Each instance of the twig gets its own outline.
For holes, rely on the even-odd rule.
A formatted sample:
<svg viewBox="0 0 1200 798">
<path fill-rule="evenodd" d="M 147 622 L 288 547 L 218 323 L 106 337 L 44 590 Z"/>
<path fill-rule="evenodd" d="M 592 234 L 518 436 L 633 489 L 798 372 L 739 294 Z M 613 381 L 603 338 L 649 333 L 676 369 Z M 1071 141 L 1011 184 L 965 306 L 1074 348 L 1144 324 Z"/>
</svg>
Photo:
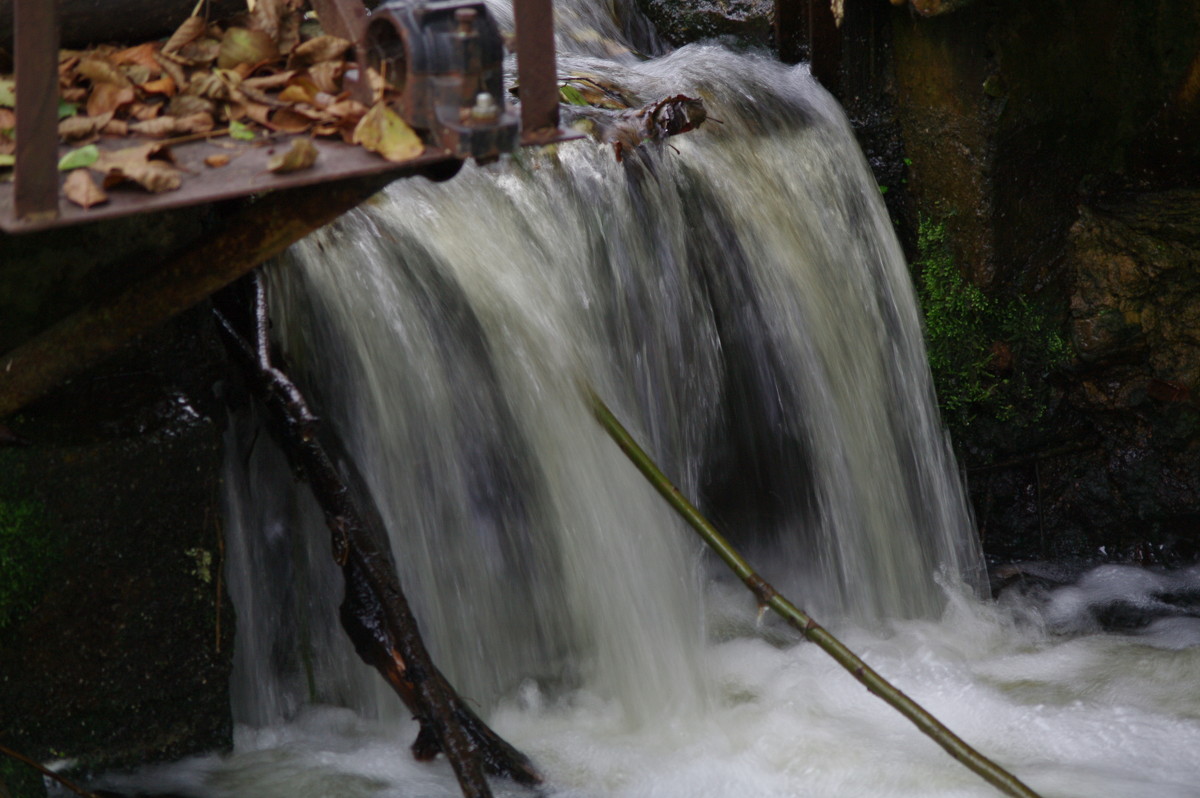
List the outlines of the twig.
<svg viewBox="0 0 1200 798">
<path fill-rule="evenodd" d="M 683 495 L 632 437 L 608 407 L 590 387 L 585 386 L 585 391 L 595 416 L 611 437 L 663 497 L 697 532 L 758 599 L 760 607 L 767 606 L 837 661 L 870 691 L 892 706 L 956 759 L 1006 794 L 1018 798 L 1038 798 L 1037 794 L 1011 774 L 972 748 L 914 701 L 872 669 L 860 658 L 812 618 L 796 607 L 768 584 Z"/>
<path fill-rule="evenodd" d="M 23 763 L 35 769 L 44 775 L 58 782 L 71 791 L 83 798 L 99 798 L 96 794 L 82 789 L 69 780 L 30 758 L 0 744 L 0 753 Z"/>
</svg>

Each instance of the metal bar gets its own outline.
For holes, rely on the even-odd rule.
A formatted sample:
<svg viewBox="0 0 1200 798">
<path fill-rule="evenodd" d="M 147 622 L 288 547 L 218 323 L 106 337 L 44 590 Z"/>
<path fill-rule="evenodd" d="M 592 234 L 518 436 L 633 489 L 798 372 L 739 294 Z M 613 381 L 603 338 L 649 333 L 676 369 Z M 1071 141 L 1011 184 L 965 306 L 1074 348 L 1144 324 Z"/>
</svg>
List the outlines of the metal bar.
<svg viewBox="0 0 1200 798">
<path fill-rule="evenodd" d="M 796 64 L 802 60 L 803 40 L 805 27 L 801 0 L 775 0 L 773 18 L 776 49 L 780 61 L 787 64 Z"/>
<path fill-rule="evenodd" d="M 839 80 L 841 60 L 841 38 L 838 24 L 833 12 L 831 0 L 807 0 L 809 25 L 811 73 L 828 90 L 836 96 L 840 96 Z"/>
<path fill-rule="evenodd" d="M 522 144 L 534 144 L 548 142 L 558 136 L 559 115 L 552 0 L 514 0 L 514 4 L 519 92 L 521 105 Z"/>
<path fill-rule="evenodd" d="M 59 184 L 57 171 L 58 37 L 55 3 L 51 0 L 16 0 L 14 7 L 14 36 L 16 92 L 16 160 L 14 172 L 14 208 L 17 218 L 57 217 Z"/>
<path fill-rule="evenodd" d="M 316 13 L 322 29 L 327 34 L 336 36 L 357 44 L 361 36 L 362 20 L 367 14 L 366 8 L 356 0 L 311 0 L 311 4 Z"/>
</svg>

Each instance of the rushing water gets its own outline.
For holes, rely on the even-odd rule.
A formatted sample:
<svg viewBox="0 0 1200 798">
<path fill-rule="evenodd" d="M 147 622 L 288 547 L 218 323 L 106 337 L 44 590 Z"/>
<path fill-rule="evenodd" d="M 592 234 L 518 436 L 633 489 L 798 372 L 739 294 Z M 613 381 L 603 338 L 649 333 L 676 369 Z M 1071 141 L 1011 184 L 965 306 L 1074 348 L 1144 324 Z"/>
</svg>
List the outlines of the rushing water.
<svg viewBox="0 0 1200 798">
<path fill-rule="evenodd" d="M 643 102 L 683 92 L 703 99 L 716 122 L 617 164 L 610 147 L 585 140 L 464 172 L 445 185 L 408 180 L 294 248 L 269 276 L 276 337 L 373 493 L 391 535 L 400 576 L 434 656 L 454 684 L 545 771 L 551 796 L 981 796 L 995 794 L 788 628 L 757 618 L 751 597 L 726 578 L 592 420 L 578 386 L 593 384 L 689 496 L 694 496 L 778 586 L 841 634 L 868 661 L 960 734 L 1049 796 L 1200 796 L 1200 694 L 1184 685 L 1200 676 L 1200 630 L 1190 618 L 1166 617 L 1135 635 L 1095 635 L 1093 609 L 1116 594 L 1155 597 L 1167 576 L 1121 571 L 997 603 L 980 601 L 981 570 L 958 477 L 936 416 L 908 274 L 874 184 L 837 105 L 799 68 L 699 44 L 647 61 L 619 51 L 623 34 L 655 47 L 648 28 L 614 23 L 607 3 L 560 7 L 561 70 L 603 74 Z M 379 678 L 358 661 L 335 620 L 342 587 L 318 512 L 247 411 L 229 433 L 230 586 L 239 614 L 233 707 L 239 724 L 236 750 L 106 781 L 108 787 L 218 798 L 452 796 L 458 791 L 446 763 L 416 764 L 406 752 L 416 728 Z"/>
</svg>

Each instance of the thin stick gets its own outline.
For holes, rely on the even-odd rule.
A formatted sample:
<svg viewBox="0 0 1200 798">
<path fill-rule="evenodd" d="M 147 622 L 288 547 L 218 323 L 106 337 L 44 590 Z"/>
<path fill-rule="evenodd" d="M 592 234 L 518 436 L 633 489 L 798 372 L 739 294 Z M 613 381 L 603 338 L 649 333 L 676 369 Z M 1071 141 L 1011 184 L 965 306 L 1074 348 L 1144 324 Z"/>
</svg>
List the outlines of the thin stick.
<svg viewBox="0 0 1200 798">
<path fill-rule="evenodd" d="M 84 790 L 65 778 L 39 763 L 5 746 L 0 745 L 0 753 L 19 761 L 35 769 L 44 775 L 58 782 L 71 791 L 84 798 L 99 798 L 95 794 Z"/>
<path fill-rule="evenodd" d="M 614 441 L 667 501 L 693 528 L 755 595 L 761 606 L 768 606 L 811 641 L 831 656 L 874 694 L 892 706 L 956 759 L 1005 794 L 1019 798 L 1038 798 L 1037 794 L 1013 775 L 972 748 L 914 701 L 882 677 L 828 631 L 782 596 L 753 569 L 748 563 L 683 495 L 639 445 L 606 405 L 590 387 L 585 386 L 585 392 L 596 417 Z"/>
</svg>

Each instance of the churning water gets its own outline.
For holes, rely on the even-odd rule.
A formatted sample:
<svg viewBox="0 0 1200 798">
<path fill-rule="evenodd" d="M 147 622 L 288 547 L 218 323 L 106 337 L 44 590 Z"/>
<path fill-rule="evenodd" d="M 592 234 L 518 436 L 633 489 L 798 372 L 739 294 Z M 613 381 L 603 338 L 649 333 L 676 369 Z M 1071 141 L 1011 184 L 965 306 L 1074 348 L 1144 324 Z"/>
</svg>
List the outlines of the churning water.
<svg viewBox="0 0 1200 798">
<path fill-rule="evenodd" d="M 680 93 L 702 98 L 714 123 L 617 163 L 610 146 L 585 140 L 464 172 L 444 185 L 408 180 L 294 248 L 268 276 L 276 338 L 370 488 L 391 534 L 398 569 L 434 657 L 456 687 L 547 774 L 549 796 L 984 796 L 996 794 L 789 629 L 757 618 L 750 594 L 726 579 L 591 418 L 579 381 L 591 383 L 673 477 L 787 595 L 825 622 L 874 666 L 970 742 L 1048 796 L 1200 796 L 1200 628 L 1172 617 L 1136 636 L 1084 634 L 1097 593 L 1085 584 L 1001 604 L 980 601 L 981 569 L 958 477 L 936 415 L 908 273 L 873 181 L 838 106 L 799 68 L 709 45 L 693 45 L 649 61 L 620 55 L 609 3 L 560 7 L 561 72 L 600 74 L 643 103 Z M 220 798 L 386 798 L 459 794 L 448 765 L 414 763 L 407 751 L 416 727 L 381 680 L 358 661 L 335 620 L 342 586 L 317 509 L 247 412 L 229 433 L 230 584 L 238 610 L 235 751 L 107 780 L 108 787 Z M 1105 590 L 1127 584 L 1163 577 L 1114 572 Z M 494 781 L 501 794 L 527 793 Z"/>
</svg>

